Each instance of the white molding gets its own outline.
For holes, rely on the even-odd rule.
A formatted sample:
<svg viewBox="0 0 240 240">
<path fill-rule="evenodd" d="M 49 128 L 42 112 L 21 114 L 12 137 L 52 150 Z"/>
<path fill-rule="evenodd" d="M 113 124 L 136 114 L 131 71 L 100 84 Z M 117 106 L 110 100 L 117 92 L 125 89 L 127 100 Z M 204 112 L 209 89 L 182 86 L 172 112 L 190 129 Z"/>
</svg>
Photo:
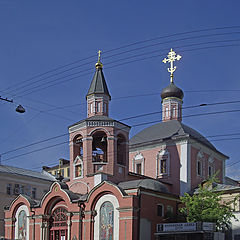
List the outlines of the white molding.
<svg viewBox="0 0 240 240">
<path fill-rule="evenodd" d="M 156 177 L 158 178 L 160 176 L 169 176 L 170 174 L 170 163 L 171 159 L 170 158 L 170 154 L 166 147 L 164 148 L 163 148 L 157 153 L 156 160 Z M 166 173 L 160 173 L 161 163 L 162 160 L 166 160 L 167 170 L 166 168 Z M 163 158 L 163 156 L 166 156 L 166 158 Z"/>
<path fill-rule="evenodd" d="M 132 161 L 133 161 L 133 172 L 137 173 L 136 170 L 137 172 L 137 167 L 136 169 L 137 164 L 141 164 L 141 175 L 144 175 L 145 173 L 145 159 L 142 153 L 138 151 L 136 155 L 134 157 Z"/>
<path fill-rule="evenodd" d="M 181 197 L 185 193 L 191 190 L 191 160 L 190 156 L 191 156 L 189 144 L 187 142 L 186 144 L 182 144 L 180 150 L 181 148 L 180 157 L 180 193 Z"/>
</svg>

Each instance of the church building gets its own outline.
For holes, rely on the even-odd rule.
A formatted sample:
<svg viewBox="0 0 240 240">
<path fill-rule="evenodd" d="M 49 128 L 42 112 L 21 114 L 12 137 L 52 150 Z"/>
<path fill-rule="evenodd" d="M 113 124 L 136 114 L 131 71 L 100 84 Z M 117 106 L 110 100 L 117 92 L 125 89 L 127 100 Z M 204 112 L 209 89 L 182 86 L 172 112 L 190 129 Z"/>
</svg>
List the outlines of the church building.
<svg viewBox="0 0 240 240">
<path fill-rule="evenodd" d="M 56 182 L 52 184 L 50 189 L 39 202 L 28 196 L 19 195 L 5 211 L 5 235 L 6 239 L 45 240 L 124 240 L 155 239 L 156 227 L 158 223 L 168 222 L 168 215 L 174 215 L 177 211 L 180 195 L 191 190 L 218 170 L 221 183 L 225 176 L 225 161 L 227 157 L 216 149 L 211 143 L 198 132 L 182 123 L 182 115 L 183 91 L 173 83 L 173 72 L 177 69 L 173 65 L 175 59 L 179 61 L 180 57 L 172 49 L 164 61 L 171 64 L 168 70 L 171 74 L 171 80 L 170 85 L 163 89 L 161 94 L 162 102 L 162 122 L 147 128 L 137 134 L 129 141 L 130 126 L 109 117 L 109 106 L 111 99 L 103 72 L 103 66 L 100 60 L 100 54 L 95 67 L 95 73 L 86 96 L 87 112 L 87 118 L 69 126 L 70 168 L 70 177 L 67 183 L 60 174 Z"/>
</svg>

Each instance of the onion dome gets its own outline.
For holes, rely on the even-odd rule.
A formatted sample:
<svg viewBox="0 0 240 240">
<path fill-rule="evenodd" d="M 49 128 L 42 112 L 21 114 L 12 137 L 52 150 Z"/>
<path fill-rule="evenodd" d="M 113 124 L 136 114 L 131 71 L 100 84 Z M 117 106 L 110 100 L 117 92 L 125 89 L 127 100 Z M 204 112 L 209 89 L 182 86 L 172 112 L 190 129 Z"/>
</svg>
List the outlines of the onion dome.
<svg viewBox="0 0 240 240">
<path fill-rule="evenodd" d="M 177 98 L 181 100 L 182 100 L 184 95 L 183 91 L 179 88 L 172 82 L 171 81 L 170 85 L 163 89 L 161 93 L 161 97 L 162 99 L 169 98 Z"/>
</svg>

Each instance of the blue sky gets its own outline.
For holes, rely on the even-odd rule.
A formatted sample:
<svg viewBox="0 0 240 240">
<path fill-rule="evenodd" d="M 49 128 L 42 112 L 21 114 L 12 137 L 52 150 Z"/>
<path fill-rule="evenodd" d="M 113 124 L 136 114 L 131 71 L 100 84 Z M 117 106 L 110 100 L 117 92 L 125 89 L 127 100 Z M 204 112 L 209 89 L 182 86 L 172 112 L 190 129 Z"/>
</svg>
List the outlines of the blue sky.
<svg viewBox="0 0 240 240">
<path fill-rule="evenodd" d="M 65 142 L 68 138 L 66 136 L 6 154 L 2 153 L 36 142 L 66 133 L 68 126 L 86 117 L 85 97 L 94 72 L 94 65 L 97 59 L 97 51 L 101 48 L 105 76 L 112 99 L 110 107 L 110 116 L 118 120 L 137 115 L 161 110 L 160 92 L 169 82 L 169 75 L 162 61 L 171 47 L 183 57 L 177 64 L 178 68 L 174 78 L 176 85 L 184 90 L 184 107 L 206 103 L 240 101 L 239 61 L 240 51 L 240 27 L 233 27 L 239 25 L 239 12 L 240 2 L 236 0 L 192 1 L 188 0 L 156 1 L 76 1 L 50 0 L 34 1 L 0 0 L 0 77 L 1 81 L 0 96 L 14 99 L 14 104 L 1 101 L 0 152 L 2 156 L 2 163 L 40 171 L 42 165 L 53 165 L 62 157 L 69 160 L 68 143 L 23 156 L 19 155 Z M 230 157 L 226 164 L 239 163 L 227 168 L 228 175 L 239 179 L 240 153 L 236 150 L 240 142 L 240 135 L 228 135 L 240 133 L 240 112 L 236 112 L 183 118 L 183 122 L 206 136 L 224 135 L 209 139 L 218 149 Z M 239 103 L 232 103 L 183 110 L 183 116 L 210 112 L 236 110 L 240 109 Z M 126 124 L 133 125 L 140 123 L 161 120 L 161 114 L 156 114 L 124 121 Z M 20 103 L 27 109 L 26 113 L 21 115 L 14 111 L 15 105 Z M 132 135 L 150 125 L 143 125 L 131 129 Z M 48 74 L 36 77 L 50 70 Z"/>
</svg>

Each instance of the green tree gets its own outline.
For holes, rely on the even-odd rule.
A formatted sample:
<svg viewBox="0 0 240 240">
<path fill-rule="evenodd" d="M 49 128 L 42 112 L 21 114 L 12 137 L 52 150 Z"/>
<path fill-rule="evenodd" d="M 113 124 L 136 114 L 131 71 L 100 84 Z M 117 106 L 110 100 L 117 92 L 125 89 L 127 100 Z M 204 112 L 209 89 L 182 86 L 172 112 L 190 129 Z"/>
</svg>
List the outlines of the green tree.
<svg viewBox="0 0 240 240">
<path fill-rule="evenodd" d="M 216 223 L 217 230 L 228 230 L 231 222 L 231 217 L 236 219 L 233 213 L 233 210 L 231 206 L 235 203 L 237 199 L 233 199 L 224 203 L 221 198 L 222 192 L 216 191 L 216 187 L 212 187 L 215 179 L 210 179 L 204 186 L 200 185 L 196 194 L 191 195 L 187 193 L 182 197 L 180 199 L 184 206 L 183 208 L 180 208 L 180 213 L 185 215 L 188 222 L 212 222 Z"/>
</svg>

